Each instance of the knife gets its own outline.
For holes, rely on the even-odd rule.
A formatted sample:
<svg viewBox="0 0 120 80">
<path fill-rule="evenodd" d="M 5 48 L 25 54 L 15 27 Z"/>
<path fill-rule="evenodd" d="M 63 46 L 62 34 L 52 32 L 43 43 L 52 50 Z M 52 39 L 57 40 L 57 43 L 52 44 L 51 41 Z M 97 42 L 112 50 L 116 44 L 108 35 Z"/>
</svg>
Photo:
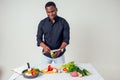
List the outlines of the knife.
<svg viewBox="0 0 120 80">
<path fill-rule="evenodd" d="M 60 50 L 62 49 L 55 49 L 53 50 L 49 51 L 51 52 L 55 52 Z"/>
<path fill-rule="evenodd" d="M 30 65 L 28 61 L 27 63 L 28 69 L 28 71 L 31 71 Z"/>
</svg>

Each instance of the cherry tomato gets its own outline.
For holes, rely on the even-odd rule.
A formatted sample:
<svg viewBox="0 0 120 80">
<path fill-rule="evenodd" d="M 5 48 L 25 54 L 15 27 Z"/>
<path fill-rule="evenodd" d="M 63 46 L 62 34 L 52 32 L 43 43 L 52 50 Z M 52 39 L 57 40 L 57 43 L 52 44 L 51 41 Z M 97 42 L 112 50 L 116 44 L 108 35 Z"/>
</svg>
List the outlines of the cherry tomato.
<svg viewBox="0 0 120 80">
<path fill-rule="evenodd" d="M 63 68 L 63 71 L 67 72 L 69 70 L 67 68 Z"/>
</svg>

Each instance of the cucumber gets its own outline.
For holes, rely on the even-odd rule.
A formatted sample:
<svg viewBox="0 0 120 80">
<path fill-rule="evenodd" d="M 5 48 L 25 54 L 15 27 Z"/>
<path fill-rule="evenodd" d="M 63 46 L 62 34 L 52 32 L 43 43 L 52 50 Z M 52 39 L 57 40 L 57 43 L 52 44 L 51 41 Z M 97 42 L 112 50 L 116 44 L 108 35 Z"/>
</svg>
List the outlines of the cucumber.
<svg viewBox="0 0 120 80">
<path fill-rule="evenodd" d="M 91 75 L 90 74 L 90 72 L 88 70 L 84 69 L 83 70 L 84 74 L 87 76 Z"/>
<path fill-rule="evenodd" d="M 82 73 L 82 76 L 85 76 L 84 71 L 83 73 L 83 69 L 82 71 L 78 66 L 77 68 L 77 73 L 78 71 L 81 75 Z"/>
<path fill-rule="evenodd" d="M 54 56 L 54 52 L 51 51 L 50 54 L 52 58 Z"/>
</svg>

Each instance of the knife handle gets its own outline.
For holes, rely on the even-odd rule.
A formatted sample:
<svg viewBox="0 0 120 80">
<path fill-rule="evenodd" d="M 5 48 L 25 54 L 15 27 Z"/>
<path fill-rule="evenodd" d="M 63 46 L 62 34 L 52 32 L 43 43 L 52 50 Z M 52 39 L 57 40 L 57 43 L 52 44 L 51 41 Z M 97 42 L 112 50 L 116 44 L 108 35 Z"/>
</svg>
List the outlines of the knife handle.
<svg viewBox="0 0 120 80">
<path fill-rule="evenodd" d="M 30 65 L 31 64 L 27 63 L 28 68 L 30 69 Z"/>
</svg>

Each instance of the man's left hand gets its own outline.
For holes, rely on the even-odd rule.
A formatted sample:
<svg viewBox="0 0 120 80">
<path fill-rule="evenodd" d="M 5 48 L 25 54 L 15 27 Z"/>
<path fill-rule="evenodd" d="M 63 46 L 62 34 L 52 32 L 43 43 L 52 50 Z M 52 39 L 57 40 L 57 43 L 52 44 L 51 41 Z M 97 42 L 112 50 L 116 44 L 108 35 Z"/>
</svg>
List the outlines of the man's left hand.
<svg viewBox="0 0 120 80">
<path fill-rule="evenodd" d="M 53 58 L 57 58 L 61 52 L 61 50 L 57 51 L 56 51 L 53 56 Z"/>
</svg>

